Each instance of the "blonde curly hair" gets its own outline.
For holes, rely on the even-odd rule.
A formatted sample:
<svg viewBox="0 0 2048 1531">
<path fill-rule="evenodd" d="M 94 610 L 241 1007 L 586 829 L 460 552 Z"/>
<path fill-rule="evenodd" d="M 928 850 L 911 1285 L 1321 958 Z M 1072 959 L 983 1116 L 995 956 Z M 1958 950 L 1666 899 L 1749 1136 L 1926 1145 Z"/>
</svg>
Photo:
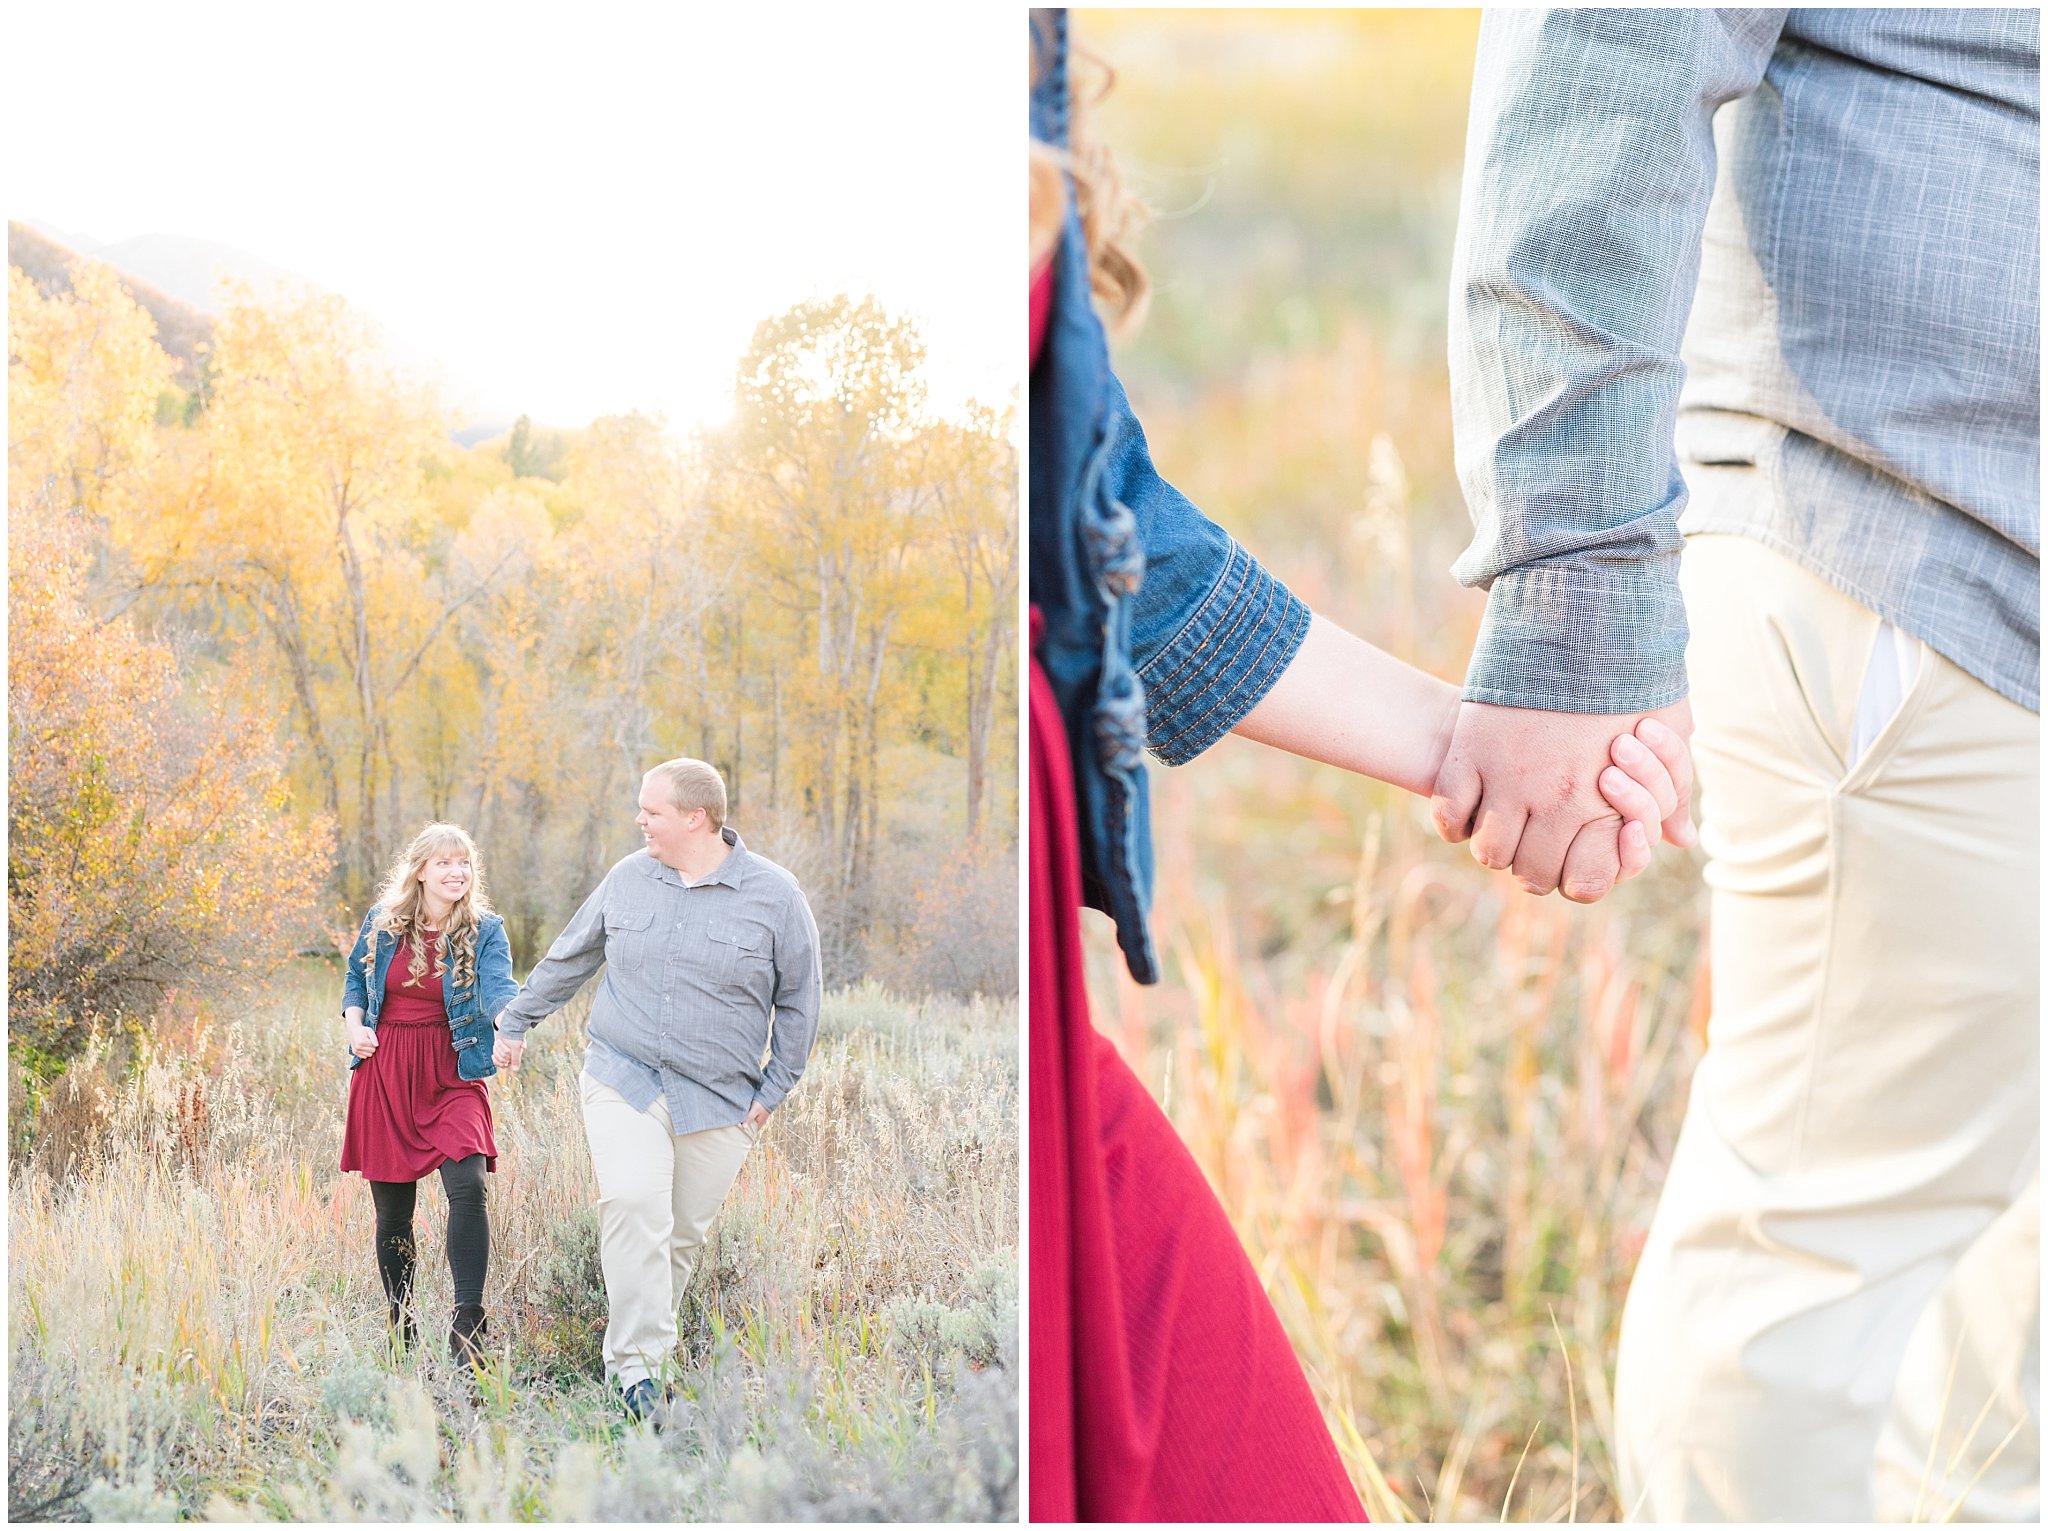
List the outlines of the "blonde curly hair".
<svg viewBox="0 0 2048 1531">
<path fill-rule="evenodd" d="M 371 932 L 392 934 L 409 949 L 408 975 L 417 984 L 430 972 L 425 945 L 426 919 L 420 873 L 436 855 L 458 855 L 469 862 L 471 877 L 467 890 L 441 922 L 435 944 L 435 957 L 444 973 L 452 975 L 458 988 L 474 989 L 476 974 L 476 941 L 483 917 L 492 912 L 485 890 L 482 863 L 470 835 L 456 825 L 436 822 L 425 825 L 391 865 L 376 894 Z M 366 977 L 374 978 L 376 944 L 373 938 L 363 960 Z"/>
<path fill-rule="evenodd" d="M 1033 270 L 1056 247 L 1067 209 L 1067 188 L 1071 185 L 1089 261 L 1091 291 L 1111 335 L 1125 336 L 1141 323 L 1151 292 L 1150 280 L 1131 245 L 1147 218 L 1147 209 L 1124 185 L 1113 154 L 1094 134 L 1093 111 L 1115 83 L 1115 72 L 1100 56 L 1076 44 L 1069 45 L 1069 144 L 1064 151 L 1034 139 L 1030 149 L 1030 256 Z M 1047 64 L 1054 22 L 1046 11 L 1032 11 L 1032 79 L 1037 80 Z"/>
</svg>

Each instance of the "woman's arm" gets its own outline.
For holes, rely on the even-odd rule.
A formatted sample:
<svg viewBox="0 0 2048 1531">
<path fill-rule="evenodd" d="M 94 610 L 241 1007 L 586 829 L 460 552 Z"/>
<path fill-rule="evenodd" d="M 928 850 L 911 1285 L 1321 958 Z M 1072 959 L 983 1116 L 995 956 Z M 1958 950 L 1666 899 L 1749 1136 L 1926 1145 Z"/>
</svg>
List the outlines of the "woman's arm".
<svg viewBox="0 0 2048 1531">
<path fill-rule="evenodd" d="M 345 1011 L 353 1007 L 359 1012 L 368 1009 L 368 978 L 363 969 L 363 960 L 369 951 L 376 911 L 374 907 L 366 916 L 345 963 L 343 1003 Z"/>
<path fill-rule="evenodd" d="M 363 959 L 370 949 L 376 912 L 374 907 L 367 916 L 345 963 L 343 1010 L 346 1040 L 349 1051 L 362 1060 L 368 1058 L 376 1051 L 377 1041 L 374 1030 L 364 1025 L 368 1001 L 368 979 L 363 970 Z"/>
<path fill-rule="evenodd" d="M 480 1002 L 483 1010 L 494 1022 L 519 989 L 513 977 L 508 938 L 501 918 L 485 922 L 479 934 L 476 958 Z"/>
<path fill-rule="evenodd" d="M 1459 688 L 1397 659 L 1319 615 L 1312 615 L 1303 644 L 1272 686 L 1232 730 L 1239 735 L 1302 756 L 1382 780 L 1423 796 L 1431 794 L 1449 742 L 1459 700 Z"/>
</svg>

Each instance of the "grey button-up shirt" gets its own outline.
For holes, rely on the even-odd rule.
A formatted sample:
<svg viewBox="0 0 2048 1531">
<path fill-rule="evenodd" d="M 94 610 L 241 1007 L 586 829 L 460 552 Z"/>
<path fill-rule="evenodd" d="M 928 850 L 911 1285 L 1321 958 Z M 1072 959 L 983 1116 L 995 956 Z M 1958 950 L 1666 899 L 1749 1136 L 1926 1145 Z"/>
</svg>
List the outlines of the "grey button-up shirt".
<svg viewBox="0 0 2048 1531">
<path fill-rule="evenodd" d="M 790 872 L 748 850 L 729 826 L 720 832 L 730 849 L 720 867 L 694 885 L 643 850 L 617 863 L 572 918 L 497 1021 L 500 1034 L 515 1041 L 572 997 L 602 965 L 604 977 L 590 1011 L 587 1071 L 641 1111 L 663 1097 L 677 1135 L 740 1123 L 756 1101 L 772 1112 L 798 1081 L 815 1039 L 821 990 L 817 932 L 809 907 Z"/>
<path fill-rule="evenodd" d="M 1777 548 L 2010 699 L 2039 710 L 2039 12 L 2028 10 L 1490 10 L 1481 28 L 1451 299 L 1451 368 L 1458 467 L 1478 533 L 1453 572 L 1491 594 L 1465 691 L 1475 701 L 1589 713 L 1645 710 L 1683 696 L 1686 626 L 1676 578 L 1682 528 L 1745 534 Z"/>
</svg>

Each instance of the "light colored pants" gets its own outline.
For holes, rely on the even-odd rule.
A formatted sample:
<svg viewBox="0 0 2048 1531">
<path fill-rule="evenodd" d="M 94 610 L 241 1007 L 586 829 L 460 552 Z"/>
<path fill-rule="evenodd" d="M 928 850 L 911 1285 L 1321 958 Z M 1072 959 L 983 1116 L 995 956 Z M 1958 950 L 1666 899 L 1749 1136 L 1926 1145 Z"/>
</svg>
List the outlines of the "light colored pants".
<svg viewBox="0 0 2048 1531">
<path fill-rule="evenodd" d="M 675 1136 L 665 1102 L 658 1097 L 645 1112 L 633 1109 L 618 1092 L 583 1073 L 580 1080 L 586 1133 L 599 1186 L 602 1267 L 609 1314 L 603 1352 L 606 1374 L 621 1389 L 665 1370 L 677 1340 L 677 1313 L 707 1233 L 751 1146 L 753 1136 L 740 1124 Z"/>
<path fill-rule="evenodd" d="M 1626 1513 L 1656 1520 L 1841 1520 L 1945 1515 L 1989 1460 L 1962 1516 L 2038 1516 L 2039 720 L 1923 646 L 1895 710 L 1858 754 L 1856 720 L 1880 620 L 1780 554 L 1744 537 L 1702 535 L 1687 542 L 1682 575 L 1693 639 L 1689 657 L 1711 914 L 1712 1014 L 1684 1125 L 1624 1316 L 1616 1385 L 1620 1484 Z"/>
</svg>

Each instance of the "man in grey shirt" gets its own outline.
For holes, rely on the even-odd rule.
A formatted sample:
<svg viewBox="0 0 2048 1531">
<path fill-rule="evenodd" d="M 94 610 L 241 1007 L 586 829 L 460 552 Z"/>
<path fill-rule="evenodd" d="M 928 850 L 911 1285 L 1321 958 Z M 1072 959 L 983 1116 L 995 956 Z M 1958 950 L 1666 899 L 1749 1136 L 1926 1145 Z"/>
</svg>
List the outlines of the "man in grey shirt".
<svg viewBox="0 0 2048 1531">
<path fill-rule="evenodd" d="M 636 1419 L 651 1415 L 677 1334 L 676 1315 L 704 1238 L 759 1131 L 799 1079 L 815 1038 L 821 987 L 816 925 L 796 881 L 786 870 L 749 851 L 724 820 L 728 801 L 720 774 L 705 762 L 678 758 L 651 769 L 640 786 L 638 822 L 646 847 L 616 864 L 571 920 L 499 1018 L 495 1058 L 502 1069 L 518 1068 L 529 1029 L 564 1004 L 603 965 L 604 977 L 590 1011 L 588 1051 L 581 1080 L 585 1125 L 600 1190 L 601 1250 L 609 1313 L 604 1349 L 605 1369 Z"/>
<path fill-rule="evenodd" d="M 1624 1319 L 1614 1400 L 1625 1509 L 1662 1519 L 2038 1518 L 2039 764 L 2039 12 L 2032 10 L 1490 11 L 1481 30 L 1450 309 L 1456 457 L 1478 534 L 1454 572 L 1490 595 L 1435 808 L 1440 828 L 1533 889 L 1597 898 L 1613 879 L 1615 831 L 1592 786 L 1619 718 L 1654 714 L 1695 739 L 1712 904 L 1709 1044 Z"/>
</svg>

